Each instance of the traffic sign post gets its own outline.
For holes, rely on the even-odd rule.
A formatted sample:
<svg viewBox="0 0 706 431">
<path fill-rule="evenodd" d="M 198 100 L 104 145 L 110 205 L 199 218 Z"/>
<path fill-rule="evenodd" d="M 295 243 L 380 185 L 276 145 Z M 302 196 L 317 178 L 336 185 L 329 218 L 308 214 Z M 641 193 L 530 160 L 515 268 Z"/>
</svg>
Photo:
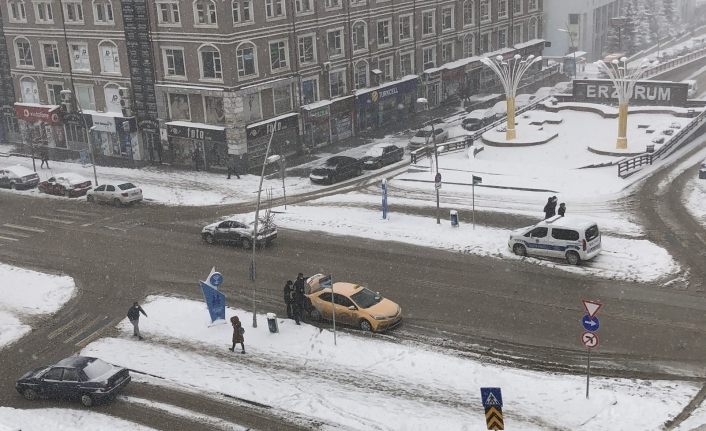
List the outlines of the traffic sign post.
<svg viewBox="0 0 706 431">
<path fill-rule="evenodd" d="M 475 228 L 475 185 L 477 184 L 481 184 L 482 182 L 482 177 L 474 175 L 472 175 L 472 217 L 473 231 Z"/>
<path fill-rule="evenodd" d="M 481 400 L 484 407 L 487 427 L 488 430 L 504 430 L 504 422 L 502 410 L 502 404 L 503 406 L 501 388 L 497 387 L 481 387 Z"/>
<path fill-rule="evenodd" d="M 435 180 L 436 200 L 436 212 L 437 224 L 440 224 L 440 212 L 439 214 L 440 208 L 440 195 L 439 197 L 440 192 L 439 191 L 441 187 L 442 183 L 442 179 L 441 175 L 438 171 L 438 158 L 437 161 L 437 167 L 436 165 L 437 172 L 435 176 Z"/>
<path fill-rule="evenodd" d="M 583 305 L 586 312 L 581 321 L 584 331 L 581 336 L 581 341 L 587 349 L 587 368 L 586 391 L 586 398 L 589 399 L 590 377 L 590 365 L 591 349 L 599 347 L 599 338 L 597 332 L 600 326 L 600 323 L 596 315 L 603 305 L 596 301 L 586 300 L 582 300 Z"/>
</svg>

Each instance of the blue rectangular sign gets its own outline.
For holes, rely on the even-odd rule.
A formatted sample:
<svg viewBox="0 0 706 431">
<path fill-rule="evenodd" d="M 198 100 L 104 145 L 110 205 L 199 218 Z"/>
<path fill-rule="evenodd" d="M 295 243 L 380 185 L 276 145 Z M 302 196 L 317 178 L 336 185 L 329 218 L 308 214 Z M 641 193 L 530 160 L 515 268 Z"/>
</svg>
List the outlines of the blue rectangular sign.
<svg viewBox="0 0 706 431">
<path fill-rule="evenodd" d="M 225 298 L 224 294 L 202 282 L 199 282 L 210 316 L 212 322 L 219 320 L 225 320 Z"/>
<path fill-rule="evenodd" d="M 491 387 L 481 388 L 481 397 L 484 408 L 493 407 L 502 407 L 503 403 L 502 402 L 501 388 Z"/>
</svg>

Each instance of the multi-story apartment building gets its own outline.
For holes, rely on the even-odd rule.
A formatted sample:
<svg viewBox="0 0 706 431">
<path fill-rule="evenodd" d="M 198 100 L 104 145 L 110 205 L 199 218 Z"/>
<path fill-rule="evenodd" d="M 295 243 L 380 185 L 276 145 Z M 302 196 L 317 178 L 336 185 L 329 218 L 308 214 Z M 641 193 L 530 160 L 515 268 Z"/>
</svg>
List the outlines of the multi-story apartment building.
<svg viewBox="0 0 706 431">
<path fill-rule="evenodd" d="M 101 143 L 113 139 L 118 145 L 102 144 L 103 154 L 114 148 L 112 156 L 221 169 L 234 159 L 245 167 L 261 163 L 270 133 L 277 130 L 273 153 L 288 154 L 300 151 L 303 146 L 313 146 L 344 139 L 363 129 L 376 128 L 405 116 L 417 109 L 417 97 L 425 97 L 432 107 L 449 98 L 478 93 L 492 82 L 493 75 L 481 67 L 480 55 L 542 54 L 542 0 L 82 0 L 1 0 L 8 5 L 2 18 L 16 100 L 13 110 L 20 122 L 10 132 L 42 128 L 51 147 L 78 148 L 77 125 L 65 125 L 67 116 L 55 115 L 59 88 L 75 89 L 78 103 L 91 117 L 94 135 Z M 134 119 L 126 116 L 112 101 L 119 101 L 117 87 L 131 87 Z M 101 118 L 115 119 L 107 126 L 101 125 Z"/>
</svg>

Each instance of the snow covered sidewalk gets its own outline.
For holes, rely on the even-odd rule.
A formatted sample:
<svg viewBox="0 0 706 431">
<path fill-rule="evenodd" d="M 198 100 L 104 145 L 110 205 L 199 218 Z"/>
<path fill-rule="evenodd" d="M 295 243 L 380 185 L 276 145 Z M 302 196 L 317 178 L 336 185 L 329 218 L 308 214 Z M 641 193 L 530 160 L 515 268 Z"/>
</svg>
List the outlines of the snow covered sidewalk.
<svg viewBox="0 0 706 431">
<path fill-rule="evenodd" d="M 149 431 L 153 429 L 147 427 L 99 413 L 83 410 L 57 408 L 39 409 L 29 409 L 25 410 L 6 407 L 0 407 L 0 431 L 47 431 L 105 430 L 116 431 Z"/>
<path fill-rule="evenodd" d="M 270 334 L 263 315 L 258 329 L 246 325 L 245 342 L 248 353 L 244 355 L 228 352 L 232 329 L 227 323 L 209 326 L 207 310 L 202 302 L 160 296 L 148 298 L 144 305 L 150 316 L 143 329 L 149 341 L 138 342 L 128 339 L 131 332 L 129 322 L 124 321 L 118 326 L 125 338 L 100 339 L 86 347 L 81 354 L 103 357 L 121 366 L 162 377 L 165 381 L 133 373 L 135 380 L 194 390 L 204 394 L 222 394 L 271 406 L 270 413 L 285 418 L 307 417 L 325 424 L 321 429 L 370 430 L 485 430 L 479 387 L 500 386 L 503 391 L 505 421 L 507 428 L 525 430 L 570 429 L 656 430 L 685 406 L 698 390 L 693 383 L 592 378 L 591 399 L 585 400 L 585 377 L 518 370 L 463 358 L 415 345 L 405 345 L 341 333 L 336 347 L 331 332 L 307 325 L 297 326 L 291 320 L 279 319 L 280 334 Z M 250 315 L 243 310 L 227 308 L 225 316 L 239 315 L 242 319 Z"/>
</svg>

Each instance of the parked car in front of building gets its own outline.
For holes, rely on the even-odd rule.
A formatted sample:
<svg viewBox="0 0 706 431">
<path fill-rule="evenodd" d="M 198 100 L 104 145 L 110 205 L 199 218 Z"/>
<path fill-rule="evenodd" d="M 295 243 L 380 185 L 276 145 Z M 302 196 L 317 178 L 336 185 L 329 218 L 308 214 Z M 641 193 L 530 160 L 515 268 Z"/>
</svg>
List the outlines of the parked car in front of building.
<svg viewBox="0 0 706 431">
<path fill-rule="evenodd" d="M 495 113 L 490 109 L 479 109 L 470 112 L 462 121 L 462 126 L 465 130 L 470 131 L 476 131 L 490 124 L 495 121 L 496 117 Z"/>
<path fill-rule="evenodd" d="M 12 189 L 27 189 L 35 187 L 39 184 L 40 179 L 37 173 L 23 166 L 17 165 L 3 168 L 0 168 L 0 187 L 4 187 Z"/>
<path fill-rule="evenodd" d="M 250 249 L 256 241 L 258 245 L 270 245 L 278 235 L 278 232 L 275 225 L 269 225 L 262 220 L 258 225 L 258 234 L 256 240 L 253 239 L 254 221 L 248 224 L 236 219 L 228 219 L 222 221 L 210 224 L 203 228 L 201 234 L 203 240 L 210 244 L 218 243 L 220 242 L 240 246 L 246 249 Z"/>
<path fill-rule="evenodd" d="M 87 202 L 100 202 L 111 203 L 116 206 L 130 204 L 142 201 L 143 197 L 142 190 L 133 184 L 128 182 L 120 183 L 103 184 L 87 192 Z"/>
<path fill-rule="evenodd" d="M 38 186 L 40 191 L 49 194 L 65 196 L 70 198 L 85 195 L 91 187 L 92 183 L 91 181 L 75 173 L 61 173 L 50 178 L 46 181 L 40 182 Z"/>
<path fill-rule="evenodd" d="M 322 166 L 313 169 L 309 176 L 310 180 L 315 183 L 333 184 L 339 181 L 358 176 L 362 174 L 363 166 L 362 162 L 358 159 L 346 156 L 335 156 L 326 160 Z"/>
<path fill-rule="evenodd" d="M 404 149 L 392 144 L 378 144 L 370 149 L 361 160 L 363 164 L 364 169 L 378 169 L 384 166 L 398 162 L 402 160 L 404 156 Z"/>
<path fill-rule="evenodd" d="M 429 127 L 419 129 L 410 140 L 409 145 L 409 150 L 414 150 L 435 143 L 437 144 L 445 142 L 448 138 L 448 130 L 437 126 L 433 130 Z"/>
<path fill-rule="evenodd" d="M 62 360 L 54 365 L 39 368 L 28 372 L 18 379 L 15 386 L 17 391 L 26 399 L 32 401 L 40 398 L 79 399 L 84 406 L 89 407 L 99 402 L 112 400 L 132 379 L 127 369 L 109 364 L 98 358 L 79 356 L 73 356 Z"/>
</svg>

